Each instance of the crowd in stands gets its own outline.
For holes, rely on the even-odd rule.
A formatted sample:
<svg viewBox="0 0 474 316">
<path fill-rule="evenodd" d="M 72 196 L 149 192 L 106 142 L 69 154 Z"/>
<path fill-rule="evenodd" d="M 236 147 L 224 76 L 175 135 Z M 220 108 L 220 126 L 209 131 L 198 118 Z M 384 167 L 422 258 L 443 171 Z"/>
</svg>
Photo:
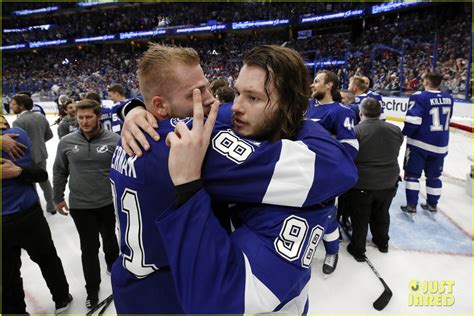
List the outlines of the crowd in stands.
<svg viewBox="0 0 474 316">
<path fill-rule="evenodd" d="M 194 47 L 200 53 L 204 70 L 209 79 L 224 78 L 231 84 L 240 69 L 243 52 L 258 44 L 284 44 L 298 49 L 308 62 L 329 58 L 348 61 L 345 65 L 323 66 L 338 73 L 344 87 L 348 84 L 347 79 L 356 74 L 371 74 L 371 51 L 375 44 L 383 44 L 405 52 L 404 59 L 403 90 L 408 93 L 421 89 L 422 77 L 432 66 L 434 57 L 437 62 L 436 66 L 445 76 L 443 89 L 461 97 L 465 95 L 467 75 L 471 13 L 467 10 L 449 14 L 433 9 L 415 11 L 369 19 L 363 23 L 360 34 L 356 34 L 347 26 L 341 26 L 339 22 L 329 23 L 322 29 L 314 28 L 312 37 L 305 39 L 296 39 L 296 30 L 255 31 L 243 33 L 227 33 L 217 34 L 210 39 L 199 39 L 195 36 L 161 40 L 166 43 Z M 3 91 L 8 95 L 20 90 L 34 91 L 49 97 L 65 94 L 73 95 L 87 90 L 100 91 L 103 97 L 107 96 L 107 83 L 120 82 L 129 89 L 130 97 L 139 93 L 136 77 L 137 61 L 147 45 L 137 42 L 132 45 L 128 43 L 108 45 L 89 45 L 81 48 L 45 49 L 29 52 L 3 54 Z M 304 6 L 297 6 L 286 3 L 249 4 L 241 3 L 224 6 L 215 3 L 204 6 L 210 11 L 205 13 L 199 5 L 185 15 L 183 4 L 173 3 L 166 6 L 173 14 L 170 18 L 171 23 L 194 23 L 202 16 L 201 22 L 211 18 L 221 21 L 235 20 L 237 13 L 240 20 L 275 18 L 290 14 L 300 15 L 304 12 L 311 14 L 343 9 L 346 4 L 309 3 Z M 387 50 L 378 50 L 375 56 L 374 89 L 381 91 L 400 91 L 400 55 Z M 82 15 L 85 20 L 66 27 L 81 29 L 90 22 L 83 16 L 94 16 L 98 14 L 108 14 L 92 24 L 94 29 L 101 29 L 100 23 L 124 23 L 124 30 L 131 30 L 126 18 L 131 15 L 123 12 L 125 19 L 115 16 L 123 9 L 98 10 Z M 147 23 L 148 6 L 139 4 L 136 10 L 143 10 L 143 16 L 139 19 L 134 18 L 132 23 Z M 74 21 L 73 16 L 57 16 L 51 17 Z M 311 73 L 315 73 L 318 68 L 311 68 Z M 239 6 L 239 12 L 233 6 Z"/>
<path fill-rule="evenodd" d="M 117 4 L 114 8 L 94 10 L 82 9 L 79 14 L 67 15 L 56 13 L 49 14 L 45 17 L 24 19 L 13 18 L 3 21 L 3 28 L 14 29 L 37 25 L 53 24 L 53 27 L 47 30 L 34 30 L 18 33 L 2 33 L 3 45 L 8 45 L 41 40 L 53 40 L 112 34 L 131 31 L 150 30 L 162 27 L 168 27 L 186 25 L 197 25 L 211 21 L 219 23 L 229 23 L 235 21 L 241 21 L 279 19 L 287 18 L 294 19 L 301 15 L 321 14 L 351 9 L 353 5 L 349 3 L 327 3 L 311 2 L 298 6 L 291 3 L 275 3 L 256 2 L 252 3 L 210 3 L 194 5 L 191 11 L 187 3 L 140 3 L 123 5 Z"/>
</svg>

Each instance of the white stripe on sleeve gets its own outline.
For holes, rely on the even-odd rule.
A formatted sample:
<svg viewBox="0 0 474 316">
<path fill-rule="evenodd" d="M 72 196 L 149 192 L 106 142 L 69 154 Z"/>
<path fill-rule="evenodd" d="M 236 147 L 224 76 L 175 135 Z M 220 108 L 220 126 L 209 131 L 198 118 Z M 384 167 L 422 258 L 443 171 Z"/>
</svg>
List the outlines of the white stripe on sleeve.
<svg viewBox="0 0 474 316">
<path fill-rule="evenodd" d="M 411 116 L 406 116 L 405 118 L 405 122 L 408 123 L 416 125 L 421 125 L 422 123 L 422 119 L 421 117 Z"/>
<path fill-rule="evenodd" d="M 359 148 L 359 143 L 357 139 L 342 139 L 341 138 L 340 143 L 345 143 L 350 145 L 356 149 L 358 152 Z"/>
<path fill-rule="evenodd" d="M 282 140 L 282 146 L 279 159 L 275 166 L 274 172 L 262 201 L 261 203 L 287 206 L 300 207 L 304 204 L 313 183 L 315 174 L 315 166 L 316 154 L 308 149 L 308 147 L 301 141 L 294 142 L 287 140 Z"/>
</svg>

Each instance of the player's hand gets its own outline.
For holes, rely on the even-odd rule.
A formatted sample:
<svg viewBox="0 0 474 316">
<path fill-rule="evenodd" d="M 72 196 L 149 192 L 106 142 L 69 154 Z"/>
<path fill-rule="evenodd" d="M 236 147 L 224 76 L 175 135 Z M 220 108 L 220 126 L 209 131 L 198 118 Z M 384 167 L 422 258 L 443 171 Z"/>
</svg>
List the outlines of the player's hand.
<svg viewBox="0 0 474 316">
<path fill-rule="evenodd" d="M 6 134 L 2 135 L 2 151 L 3 151 L 10 155 L 10 157 L 14 160 L 16 160 L 20 158 L 24 155 L 24 153 L 27 148 L 25 145 L 18 142 L 13 139 L 14 138 L 19 136 L 19 134 L 15 134 L 9 133 L 10 134 Z"/>
<path fill-rule="evenodd" d="M 61 202 L 55 205 L 55 209 L 62 215 L 67 216 L 69 213 L 69 209 L 67 203 L 64 201 Z"/>
<path fill-rule="evenodd" d="M 135 153 L 138 157 L 142 157 L 142 152 L 141 147 L 146 150 L 149 150 L 150 145 L 146 139 L 144 132 L 150 135 L 155 141 L 159 141 L 159 136 L 155 129 L 159 126 L 156 119 L 152 114 L 141 107 L 137 107 L 130 110 L 130 111 L 125 118 L 121 134 L 122 146 L 127 153 L 131 158 Z"/>
<path fill-rule="evenodd" d="M 216 119 L 218 110 L 218 102 L 214 102 L 211 106 L 211 110 L 205 123 L 203 110 L 201 93 L 199 89 L 193 89 L 193 125 L 191 131 L 183 121 L 178 123 L 174 132 L 170 132 L 167 136 L 166 143 L 170 148 L 169 160 L 168 165 L 170 176 L 175 186 L 197 180 L 201 178 L 201 169 Z"/>
<path fill-rule="evenodd" d="M 19 177 L 22 171 L 22 168 L 16 165 L 10 160 L 2 158 L 0 158 L 1 160 L 2 174 L 1 172 L 2 178 L 3 179 L 9 179 Z"/>
</svg>

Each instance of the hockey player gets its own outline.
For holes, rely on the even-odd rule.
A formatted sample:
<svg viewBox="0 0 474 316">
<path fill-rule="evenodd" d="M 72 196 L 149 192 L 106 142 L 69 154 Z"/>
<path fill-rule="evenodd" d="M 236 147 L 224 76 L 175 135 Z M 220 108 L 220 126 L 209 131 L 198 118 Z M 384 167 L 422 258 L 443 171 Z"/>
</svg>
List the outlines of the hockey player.
<svg viewBox="0 0 474 316">
<path fill-rule="evenodd" d="M 306 115 L 309 118 L 318 122 L 344 146 L 353 159 L 357 156 L 358 150 L 358 143 L 354 128 L 354 119 L 352 111 L 341 104 L 334 101 L 332 95 L 338 89 L 339 81 L 336 74 L 330 71 L 320 71 L 316 76 L 311 86 L 312 94 L 312 98 L 309 109 Z M 323 274 L 331 274 L 336 268 L 338 260 L 339 242 L 339 237 L 338 222 L 336 214 L 336 210 L 334 207 L 334 211 L 331 217 L 326 231 L 323 240 L 326 251 L 326 256 L 324 261 L 323 270 Z M 340 203 L 340 208 L 344 203 Z"/>
<path fill-rule="evenodd" d="M 382 96 L 376 92 L 371 89 L 372 87 L 372 80 L 367 76 L 361 76 L 362 79 L 367 87 L 365 94 L 368 96 L 366 97 L 370 97 L 380 102 L 381 105 L 382 103 Z M 360 104 L 362 101 L 361 99 Z"/>
<path fill-rule="evenodd" d="M 122 85 L 116 83 L 109 85 L 107 88 L 109 99 L 111 99 L 114 103 L 113 107 L 119 106 L 124 103 L 128 101 L 125 96 L 125 89 Z M 117 116 L 112 109 L 111 111 L 110 109 L 111 115 L 111 127 L 112 131 L 118 134 L 120 134 L 121 130 L 122 122 Z"/>
<path fill-rule="evenodd" d="M 175 119 L 167 120 L 170 115 L 185 116 L 192 113 L 193 90 L 200 89 L 205 113 L 214 100 L 207 87 L 207 83 L 199 63 L 199 58 L 194 50 L 181 48 L 167 48 L 154 44 L 141 60 L 139 75 L 140 86 L 147 108 L 161 122 L 158 131 L 163 141 L 155 142 L 147 136 L 151 149 L 145 152 L 141 158 L 128 156 L 122 146 L 118 147 L 112 162 L 111 178 L 116 195 L 116 207 L 120 222 L 122 258 L 114 264 L 112 276 L 115 303 L 118 313 L 174 313 L 210 311 L 242 313 L 246 310 L 242 304 L 241 287 L 235 288 L 235 293 L 226 291 L 224 295 L 239 294 L 229 305 L 218 300 L 207 302 L 200 301 L 205 291 L 196 289 L 197 278 L 190 278 L 191 286 L 188 290 L 180 283 L 183 279 L 173 280 L 168 259 L 179 259 L 164 252 L 164 243 L 152 222 L 174 203 L 173 186 L 168 171 L 168 150 L 164 142 L 165 136 L 184 124 Z M 296 207 L 322 204 L 349 188 L 355 181 L 355 170 L 348 154 L 316 123 L 306 122 L 297 137 L 301 142 L 276 140 L 273 144 L 263 140 L 268 136 L 264 112 L 251 117 L 258 120 L 262 129 L 261 140 L 248 140 L 233 132 L 229 124 L 214 128 L 212 150 L 209 150 L 204 167 L 204 181 L 209 194 L 224 202 L 278 204 Z M 297 289 L 285 284 L 290 296 L 303 293 L 303 308 L 306 301 L 303 289 L 309 278 L 310 268 L 293 265 L 287 269 L 294 271 L 302 270 Z M 256 303 L 247 302 L 253 311 L 273 311 L 278 305 L 263 307 Z M 307 102 L 305 91 L 309 85 L 301 91 L 290 93 L 284 99 L 293 101 L 296 95 Z M 246 128 L 254 125 L 237 120 L 236 125 L 242 126 L 242 134 L 246 135 Z M 195 300 L 183 300 L 181 291 L 187 291 L 195 296 Z M 305 76 L 303 72 L 287 83 L 292 86 L 305 86 L 291 81 Z M 261 102 L 262 95 L 245 96 L 251 100 Z M 273 227 L 273 233 L 282 229 L 279 215 L 276 219 L 280 226 Z M 287 80 L 288 76 L 280 76 L 280 88 Z M 224 257 L 220 257 L 222 268 L 227 265 Z M 309 245 L 307 238 L 298 245 Z M 304 66 L 292 71 L 297 72 L 305 70 Z M 300 121 L 306 106 L 306 102 L 302 107 Z M 281 123 L 282 130 L 288 130 L 288 126 Z M 186 240 L 196 246 L 197 240 Z M 332 170 L 331 176 L 322 170 Z M 278 297 L 283 302 L 289 297 Z M 218 283 L 206 282 L 212 287 Z M 180 159 L 190 160 L 189 155 Z M 240 261 L 244 256 L 238 252 Z M 203 276 L 212 271 L 203 271 Z M 315 183 L 326 183 L 315 187 Z M 163 64 L 156 63 L 159 58 Z M 280 260 L 284 260 L 273 253 Z"/>
<path fill-rule="evenodd" d="M 307 291 L 311 275 L 310 266 L 317 244 L 324 233 L 328 217 L 334 210 L 334 200 L 302 209 L 276 206 L 239 204 L 231 208 L 235 230 L 229 237 L 212 215 L 209 195 L 201 187 L 198 153 L 203 152 L 200 145 L 202 133 L 195 131 L 195 124 L 200 127 L 200 122 L 194 122 L 191 132 L 183 123 L 174 132 L 168 135 L 167 141 L 171 144 L 169 163 L 170 174 L 178 194 L 176 207 L 165 212 L 158 220 L 158 227 L 164 241 L 180 301 L 186 313 L 234 313 L 238 314 L 274 312 L 296 314 L 306 313 L 308 308 Z M 238 135 L 274 142 L 280 139 L 294 139 L 296 132 L 295 128 L 301 124 L 307 105 L 305 89 L 308 85 L 302 59 L 295 51 L 286 48 L 262 45 L 250 50 L 244 58 L 244 65 L 235 84 L 236 96 L 232 108 L 234 129 Z M 314 144 L 321 150 L 321 155 L 332 153 L 339 155 L 340 150 L 326 132 L 315 131 L 318 138 Z M 311 122 L 305 122 L 299 132 L 307 129 Z M 197 157 L 193 164 L 183 157 Z M 191 144 L 198 144 L 195 152 Z M 188 199 L 184 205 L 179 204 Z M 292 82 L 285 78 L 293 78 Z M 217 138 L 212 139 L 213 144 Z"/>
<path fill-rule="evenodd" d="M 100 123 L 102 127 L 106 130 L 114 132 L 120 135 L 121 129 L 121 122 L 114 113 L 112 107 L 107 107 L 102 104 L 101 98 L 99 94 L 95 92 L 89 92 L 85 95 L 85 99 L 91 99 L 101 104 L 101 110 Z M 128 100 L 123 101 L 123 100 L 115 104 L 116 107 L 124 103 Z"/>
<path fill-rule="evenodd" d="M 357 125 L 360 121 L 359 106 L 364 99 L 368 97 L 371 97 L 377 100 L 383 104 L 382 97 L 378 94 L 374 92 L 370 91 L 369 87 L 370 81 L 368 77 L 362 76 L 355 76 L 350 79 L 349 86 L 349 90 L 354 93 L 355 99 L 354 103 L 351 105 L 351 109 L 354 111 L 356 120 L 355 122 Z M 384 112 L 384 108 L 382 105 L 382 113 L 379 119 L 385 119 Z"/>
<path fill-rule="evenodd" d="M 426 203 L 420 205 L 433 214 L 437 212 L 437 206 L 441 193 L 442 183 L 440 177 L 443 169 L 444 157 L 448 154 L 449 131 L 449 124 L 453 108 L 453 99 L 449 94 L 438 91 L 442 81 L 442 75 L 437 72 L 430 72 L 424 76 L 423 84 L 426 91 L 414 93 L 409 99 L 408 110 L 405 119 L 405 123 L 402 133 L 407 136 L 407 146 L 404 164 L 407 205 L 401 207 L 402 211 L 412 214 L 416 214 L 416 209 L 420 187 L 419 179 L 423 170 L 425 174 L 427 198 Z"/>
</svg>

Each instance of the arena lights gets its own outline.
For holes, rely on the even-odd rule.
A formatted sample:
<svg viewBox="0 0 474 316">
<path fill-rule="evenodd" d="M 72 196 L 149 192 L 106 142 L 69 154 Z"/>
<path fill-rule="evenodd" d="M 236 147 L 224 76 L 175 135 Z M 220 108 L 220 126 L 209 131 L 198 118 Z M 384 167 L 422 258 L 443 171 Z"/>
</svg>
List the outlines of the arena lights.
<svg viewBox="0 0 474 316">
<path fill-rule="evenodd" d="M 112 40 L 116 38 L 116 35 L 104 35 L 102 36 L 88 37 L 75 39 L 74 42 L 77 43 L 89 42 L 96 41 L 105 41 Z"/>
<path fill-rule="evenodd" d="M 26 44 L 15 44 L 17 45 L 2 46 L 1 45 L 0 50 L 12 50 L 24 48 L 26 47 Z"/>
<path fill-rule="evenodd" d="M 166 29 L 161 29 L 157 30 L 140 31 L 134 32 L 124 32 L 119 34 L 119 38 L 122 39 L 145 38 L 143 37 L 152 37 L 160 35 L 164 35 L 168 32 L 167 31 Z"/>
<path fill-rule="evenodd" d="M 278 19 L 274 20 L 270 20 L 250 21 L 236 22 L 232 22 L 232 28 L 233 30 L 244 29 L 254 28 L 265 27 L 281 25 L 285 25 L 289 23 L 289 19 Z"/>
<path fill-rule="evenodd" d="M 174 31 L 178 34 L 183 33 L 206 32 L 205 31 L 211 32 L 221 30 L 223 30 L 227 28 L 227 25 L 223 24 L 219 24 L 221 25 L 215 25 L 196 27 L 191 27 L 176 29 L 176 31 Z"/>
<path fill-rule="evenodd" d="M 44 25 L 40 25 L 27 27 L 16 29 L 3 29 L 3 33 L 15 33 L 28 31 L 36 29 L 47 30 L 54 26 L 51 24 L 46 24 Z"/>
<path fill-rule="evenodd" d="M 384 13 L 392 11 L 401 9 L 415 5 L 423 4 L 425 2 L 418 2 L 414 1 L 416 2 L 393 2 L 385 3 L 378 5 L 373 5 L 371 9 L 371 13 L 374 14 Z"/>
<path fill-rule="evenodd" d="M 53 40 L 51 41 L 45 41 L 29 42 L 29 47 L 32 48 L 36 48 L 48 46 L 54 46 L 63 44 L 67 43 L 67 40 Z"/>
<path fill-rule="evenodd" d="M 323 21 L 333 20 L 340 19 L 344 19 L 354 17 L 359 17 L 364 15 L 366 10 L 362 9 L 358 9 L 356 10 L 350 10 L 343 12 L 333 13 L 329 14 L 312 16 L 304 17 L 300 17 L 300 23 L 313 23 Z"/>
<path fill-rule="evenodd" d="M 21 16 L 24 15 L 28 15 L 32 14 L 49 12 L 58 10 L 59 8 L 58 6 L 54 6 L 52 7 L 47 7 L 38 9 L 30 10 L 26 10 L 12 11 L 13 15 Z"/>
<path fill-rule="evenodd" d="M 344 65 L 346 62 L 344 60 L 340 60 L 324 59 L 325 60 L 321 60 L 313 62 L 306 62 L 305 65 L 310 67 L 317 66 L 315 67 L 322 66 L 329 66 Z"/>
<path fill-rule="evenodd" d="M 112 3 L 116 1 L 101 1 L 99 2 L 81 2 L 77 3 L 77 6 L 82 7 L 88 7 L 98 5 Z"/>
</svg>

